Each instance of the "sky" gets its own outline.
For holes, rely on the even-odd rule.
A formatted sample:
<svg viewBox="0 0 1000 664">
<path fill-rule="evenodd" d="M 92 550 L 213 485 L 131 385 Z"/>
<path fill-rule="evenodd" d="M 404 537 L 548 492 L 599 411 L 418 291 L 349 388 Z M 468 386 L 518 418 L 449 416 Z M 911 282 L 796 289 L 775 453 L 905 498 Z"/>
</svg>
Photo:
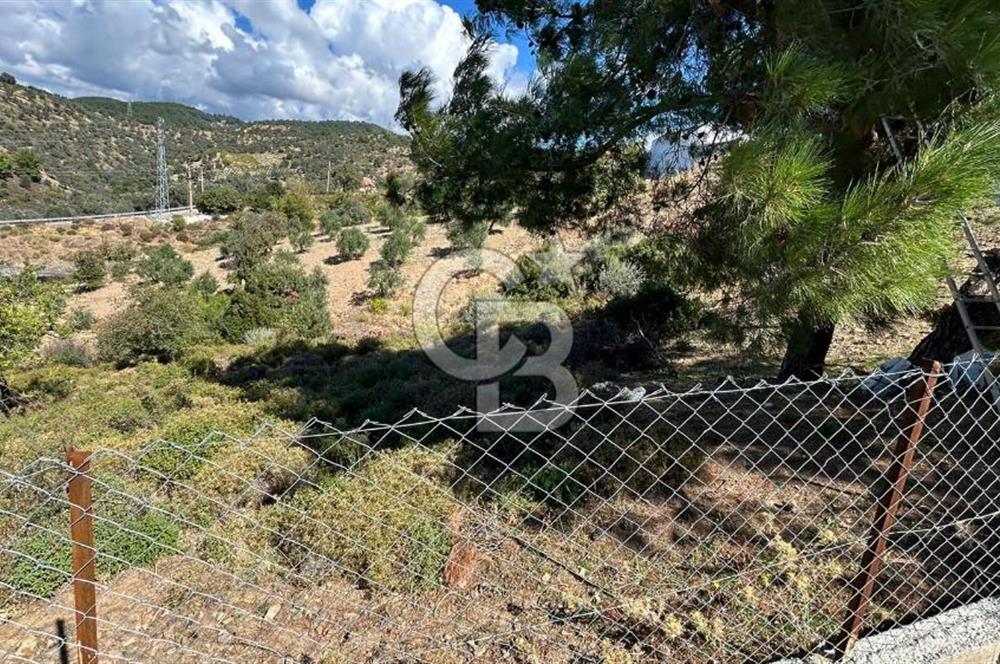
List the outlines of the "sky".
<svg viewBox="0 0 1000 664">
<path fill-rule="evenodd" d="M 3 18 L 0 22 L 0 69 L 12 73 L 19 81 L 71 97 L 90 95 L 109 96 L 125 100 L 178 102 L 244 119 L 364 120 L 397 130 L 393 117 L 398 101 L 397 77 L 405 70 L 426 65 L 437 77 L 437 95 L 448 97 L 451 74 L 469 44 L 461 26 L 461 15 L 474 12 L 474 0 L 3 0 Z M 513 94 L 524 88 L 535 66 L 524 39 L 494 44 L 489 74 Z"/>
</svg>

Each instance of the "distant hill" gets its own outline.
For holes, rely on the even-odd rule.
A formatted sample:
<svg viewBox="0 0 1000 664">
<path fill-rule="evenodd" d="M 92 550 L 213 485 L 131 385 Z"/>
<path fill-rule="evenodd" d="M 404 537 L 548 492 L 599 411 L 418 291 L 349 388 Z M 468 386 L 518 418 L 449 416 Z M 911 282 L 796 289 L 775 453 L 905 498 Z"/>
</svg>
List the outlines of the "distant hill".
<svg viewBox="0 0 1000 664">
<path fill-rule="evenodd" d="M 229 183 L 246 192 L 270 181 L 301 177 L 322 192 L 330 163 L 332 188 L 355 188 L 364 176 L 380 178 L 391 169 L 408 168 L 407 139 L 370 123 L 343 121 L 308 122 L 294 121 L 244 122 L 228 116 L 207 113 L 182 104 L 155 102 L 133 102 L 130 116 L 127 102 L 101 97 L 70 99 L 28 86 L 0 82 L 0 158 L 29 147 L 39 162 L 41 175 L 34 178 L 0 175 L 0 218 L 85 214 L 153 207 L 155 187 L 155 118 L 164 117 L 172 204 L 187 203 L 187 173 L 190 166 L 195 187 Z"/>
<path fill-rule="evenodd" d="M 168 125 L 175 127 L 188 127 L 205 128 L 217 123 L 226 123 L 241 124 L 238 119 L 230 116 L 211 114 L 182 104 L 166 102 L 132 102 L 131 107 L 131 118 L 136 121 L 151 124 L 155 123 L 158 117 L 162 117 Z M 71 100 L 76 104 L 101 112 L 121 120 L 129 119 L 129 102 L 105 97 L 79 97 Z"/>
</svg>

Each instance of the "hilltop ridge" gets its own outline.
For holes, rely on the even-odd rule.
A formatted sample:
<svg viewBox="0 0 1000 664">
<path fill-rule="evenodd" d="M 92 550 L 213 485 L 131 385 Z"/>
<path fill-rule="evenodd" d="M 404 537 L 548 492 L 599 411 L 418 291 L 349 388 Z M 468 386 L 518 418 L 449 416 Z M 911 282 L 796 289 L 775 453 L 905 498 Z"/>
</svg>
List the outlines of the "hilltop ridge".
<svg viewBox="0 0 1000 664">
<path fill-rule="evenodd" d="M 105 97 L 66 98 L 37 88 L 6 82 L 0 84 L 0 157 L 13 155 L 17 150 L 29 149 L 38 161 L 39 173 L 31 178 L 0 170 L 0 218 L 51 216 L 148 209 L 153 205 L 155 186 L 155 118 L 165 118 L 167 155 L 172 201 L 187 202 L 187 171 L 191 167 L 196 189 L 226 183 L 244 191 L 269 181 L 302 178 L 318 190 L 325 190 L 329 163 L 331 189 L 353 189 L 366 176 L 378 178 L 389 170 L 407 167 L 407 138 L 370 123 L 354 121 L 328 121 L 310 122 L 287 120 L 243 121 L 231 116 L 208 113 L 183 104 L 164 102 L 132 102 L 130 115 L 128 102 Z"/>
</svg>

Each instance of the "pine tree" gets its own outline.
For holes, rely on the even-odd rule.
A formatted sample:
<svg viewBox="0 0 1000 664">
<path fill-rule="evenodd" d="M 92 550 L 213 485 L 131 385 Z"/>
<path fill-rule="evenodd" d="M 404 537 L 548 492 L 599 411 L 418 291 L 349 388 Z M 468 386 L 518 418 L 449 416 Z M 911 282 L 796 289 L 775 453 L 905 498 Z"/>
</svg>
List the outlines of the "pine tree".
<svg viewBox="0 0 1000 664">
<path fill-rule="evenodd" d="M 985 203 L 994 193 L 1000 169 L 1000 105 L 992 98 L 1000 83 L 1000 8 L 983 0 L 805 0 L 797 3 L 768 0 L 630 2 L 626 0 L 580 3 L 563 0 L 479 0 L 479 14 L 469 26 L 476 38 L 456 72 L 453 97 L 436 106 L 427 70 L 403 74 L 398 121 L 414 135 L 410 150 L 422 176 L 415 192 L 428 213 L 472 226 L 514 214 L 521 225 L 542 229 L 573 222 L 613 206 L 640 186 L 644 139 L 653 133 L 680 141 L 696 133 L 729 134 L 733 145 L 720 153 L 699 212 L 701 234 L 691 247 L 701 287 L 731 287 L 745 306 L 738 308 L 748 329 L 777 329 L 787 346 L 780 376 L 813 376 L 822 371 L 836 324 L 849 319 L 875 319 L 926 307 L 957 249 L 956 217 Z M 491 35 L 523 30 L 533 44 L 541 75 L 522 97 L 501 92 L 486 74 Z"/>
</svg>

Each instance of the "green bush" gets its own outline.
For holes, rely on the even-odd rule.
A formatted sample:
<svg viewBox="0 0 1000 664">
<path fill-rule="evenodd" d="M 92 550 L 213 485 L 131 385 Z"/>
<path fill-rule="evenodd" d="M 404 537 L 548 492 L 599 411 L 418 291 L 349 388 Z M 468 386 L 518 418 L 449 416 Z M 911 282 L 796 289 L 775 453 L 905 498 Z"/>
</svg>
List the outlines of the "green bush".
<svg viewBox="0 0 1000 664">
<path fill-rule="evenodd" d="M 216 293 L 219 288 L 219 282 L 209 272 L 205 271 L 192 281 L 192 287 L 198 294 L 207 299 Z"/>
<path fill-rule="evenodd" d="M 193 266 L 191 262 L 181 257 L 175 249 L 169 244 L 163 244 L 146 250 L 144 257 L 137 262 L 136 267 L 137 274 L 148 283 L 159 284 L 167 286 L 179 286 L 190 280 L 193 274 Z"/>
<path fill-rule="evenodd" d="M 102 286 L 108 273 L 105 259 L 101 252 L 93 250 L 81 250 L 72 257 L 73 269 L 70 277 L 84 289 L 93 290 Z"/>
<path fill-rule="evenodd" d="M 179 214 L 174 214 L 171 219 L 171 227 L 174 232 L 178 232 L 183 231 L 187 228 L 187 224 L 186 220 L 184 216 Z"/>
<path fill-rule="evenodd" d="M 164 287 L 145 287 L 133 291 L 129 304 L 124 310 L 108 318 L 98 329 L 98 349 L 100 358 L 121 365 L 132 364 L 144 358 L 168 361 L 175 359 L 183 349 L 212 339 L 204 305 L 198 296 L 184 289 Z"/>
<path fill-rule="evenodd" d="M 383 315 L 389 312 L 389 303 L 386 299 L 379 297 L 372 299 L 369 304 L 370 309 L 374 315 Z"/>
<path fill-rule="evenodd" d="M 380 251 L 381 258 L 390 265 L 399 266 L 403 264 L 412 252 L 414 246 L 413 241 L 408 231 L 402 227 L 394 230 L 383 244 Z"/>
<path fill-rule="evenodd" d="M 327 305 L 326 278 L 318 267 L 311 272 L 305 271 L 295 256 L 287 252 L 282 252 L 265 261 L 259 262 L 245 272 L 243 282 L 232 294 L 222 320 L 222 325 L 226 339 L 240 343 L 248 331 L 258 328 L 274 328 L 284 335 L 299 338 L 316 338 L 329 334 L 330 320 Z"/>
<path fill-rule="evenodd" d="M 128 275 L 132 268 L 132 262 L 135 256 L 135 249 L 130 243 L 121 243 L 114 245 L 102 245 L 102 252 L 107 262 L 109 271 L 113 279 L 121 281 Z"/>
<path fill-rule="evenodd" d="M 453 222 L 448 224 L 446 231 L 447 237 L 452 248 L 458 251 L 482 248 L 488 235 L 489 225 L 485 223 L 478 223 L 468 224 L 460 222 Z"/>
<path fill-rule="evenodd" d="M 453 544 L 445 525 L 455 508 L 449 485 L 452 477 L 450 460 L 456 452 L 456 446 L 443 445 L 433 450 L 417 446 L 377 454 L 348 477 L 336 476 L 322 480 L 321 490 L 299 490 L 288 503 L 276 506 L 269 516 L 275 519 L 274 528 L 289 534 L 285 541 L 297 543 L 284 552 L 294 562 L 313 569 L 330 569 L 323 559 L 336 561 L 339 571 L 355 581 L 355 574 L 364 576 L 377 592 L 430 590 L 441 583 L 444 564 Z M 338 515 L 336 527 L 326 526 L 330 514 Z M 364 512 L 354 509 L 356 505 L 365 505 Z M 322 556 L 319 560 L 309 561 L 309 556 Z"/>
<path fill-rule="evenodd" d="M 242 209 L 244 202 L 242 194 L 232 186 L 219 186 L 209 188 L 199 193 L 195 200 L 195 204 L 198 210 L 204 214 L 217 215 L 228 214 Z"/>
<path fill-rule="evenodd" d="M 258 423 L 259 412 L 254 409 L 234 409 L 230 404 L 219 404 L 205 409 L 192 412 L 179 412 L 173 416 L 156 431 L 154 440 L 146 446 L 145 452 L 140 459 L 140 465 L 158 482 L 189 480 L 204 465 L 206 461 L 225 447 L 233 437 L 249 435 Z"/>
<path fill-rule="evenodd" d="M 237 280 L 242 280 L 251 269 L 258 263 L 265 260 L 272 252 L 275 246 L 287 232 L 287 222 L 280 214 L 273 212 L 244 212 L 234 218 L 231 228 L 224 238 L 221 247 L 222 256 L 228 258 Z"/>
<path fill-rule="evenodd" d="M 290 220 L 288 231 L 288 239 L 290 244 L 294 250 L 300 253 L 312 246 L 314 242 L 312 221 L 305 223 L 298 220 L 294 221 Z"/>
<path fill-rule="evenodd" d="M 74 338 L 51 339 L 38 353 L 49 362 L 66 366 L 87 367 L 93 364 L 94 357 L 90 346 L 82 340 Z"/>
<path fill-rule="evenodd" d="M 70 333 L 88 330 L 92 328 L 96 321 L 94 314 L 89 309 L 83 308 L 75 308 L 70 310 L 66 317 L 65 328 Z"/>
<path fill-rule="evenodd" d="M 323 214 L 320 219 L 320 227 L 322 232 L 331 240 L 335 238 L 346 224 L 339 212 L 334 209 Z"/>
<path fill-rule="evenodd" d="M 370 245 L 367 234 L 360 228 L 349 227 L 342 230 L 339 235 L 337 245 L 340 256 L 347 260 L 357 259 L 363 256 L 367 251 Z"/>
<path fill-rule="evenodd" d="M 372 289 L 379 297 L 386 297 L 390 296 L 403 285 L 404 279 L 401 271 L 398 266 L 390 263 L 382 259 L 373 262 L 369 269 L 369 278 L 367 284 L 368 288 Z"/>
<path fill-rule="evenodd" d="M 41 168 L 37 157 L 32 149 L 28 148 L 20 148 L 13 153 L 11 157 L 11 162 L 14 174 L 20 177 L 29 179 L 36 182 L 41 180 Z"/>
<path fill-rule="evenodd" d="M 349 198 L 338 206 L 336 209 L 340 216 L 346 226 L 359 225 L 365 224 L 371 221 L 371 214 L 367 206 L 361 201 L 355 198 Z"/>
<path fill-rule="evenodd" d="M 178 525 L 161 512 L 145 509 L 137 513 L 136 506 L 108 506 L 105 501 L 103 517 L 95 522 L 94 535 L 99 579 L 108 579 L 128 568 L 148 564 L 176 548 L 180 532 Z M 0 582 L 13 587 L 17 591 L 45 598 L 51 597 L 59 587 L 71 579 L 71 544 L 60 525 L 34 524 L 20 533 L 11 548 L 24 553 L 26 557 L 13 559 L 8 565 L 0 565 Z"/>
<path fill-rule="evenodd" d="M 308 187 L 304 182 L 298 181 L 291 184 L 282 196 L 275 201 L 274 208 L 286 217 L 292 226 L 303 227 L 308 225 L 311 229 L 315 215 L 313 200 Z"/>
<path fill-rule="evenodd" d="M 406 216 L 404 211 L 398 207 L 387 203 L 380 206 L 377 211 L 376 217 L 380 224 L 391 230 L 395 230 L 403 224 Z"/>
</svg>

